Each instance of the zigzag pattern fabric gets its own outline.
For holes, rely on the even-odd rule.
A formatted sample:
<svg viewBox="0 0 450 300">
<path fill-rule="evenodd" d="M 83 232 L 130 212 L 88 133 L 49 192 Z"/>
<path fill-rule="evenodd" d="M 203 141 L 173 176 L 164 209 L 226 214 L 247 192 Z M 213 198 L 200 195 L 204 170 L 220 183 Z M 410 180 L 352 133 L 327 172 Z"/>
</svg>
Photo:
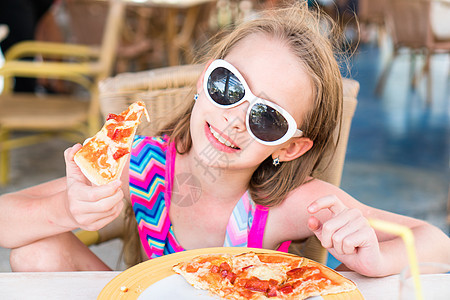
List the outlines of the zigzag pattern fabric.
<svg viewBox="0 0 450 300">
<path fill-rule="evenodd" d="M 226 236 L 225 240 L 224 247 L 247 247 L 248 241 L 248 237 L 252 223 L 255 206 L 251 200 L 248 190 L 239 201 L 234 208 L 229 220 L 226 231 Z"/>
<path fill-rule="evenodd" d="M 183 250 L 176 241 L 173 232 L 168 214 L 168 206 L 165 200 L 166 183 L 165 176 L 166 154 L 168 146 L 168 138 L 152 138 L 136 136 L 133 143 L 130 161 L 130 196 L 132 205 L 138 225 L 138 230 L 142 244 L 149 258 L 153 258 Z"/>
<path fill-rule="evenodd" d="M 164 138 L 136 136 L 132 148 L 130 162 L 130 193 L 131 201 L 137 222 L 141 242 L 149 258 L 153 258 L 172 253 L 184 251 L 175 238 L 169 216 L 170 198 L 173 179 L 170 170 L 174 165 L 175 153 L 174 145 L 169 143 L 168 136 Z M 255 207 L 247 191 L 234 208 L 227 226 L 224 247 L 243 247 L 247 246 L 250 229 L 252 224 Z"/>
</svg>

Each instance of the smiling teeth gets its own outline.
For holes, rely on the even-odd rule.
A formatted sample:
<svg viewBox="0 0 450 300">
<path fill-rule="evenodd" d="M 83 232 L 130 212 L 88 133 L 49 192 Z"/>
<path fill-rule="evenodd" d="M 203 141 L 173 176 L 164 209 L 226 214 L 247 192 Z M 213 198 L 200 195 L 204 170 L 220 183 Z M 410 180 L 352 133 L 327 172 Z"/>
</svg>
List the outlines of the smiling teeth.
<svg viewBox="0 0 450 300">
<path fill-rule="evenodd" d="M 214 137 L 220 142 L 225 145 L 229 147 L 234 148 L 236 149 L 237 147 L 232 144 L 224 138 L 210 126 L 209 127 L 209 128 Z"/>
</svg>

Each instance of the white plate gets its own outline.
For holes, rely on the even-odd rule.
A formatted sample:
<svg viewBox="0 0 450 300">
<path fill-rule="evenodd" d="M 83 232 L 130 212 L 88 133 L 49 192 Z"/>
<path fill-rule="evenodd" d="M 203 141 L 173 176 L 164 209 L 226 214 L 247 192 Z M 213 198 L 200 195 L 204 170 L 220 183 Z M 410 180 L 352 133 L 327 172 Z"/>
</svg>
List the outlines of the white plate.
<svg viewBox="0 0 450 300">
<path fill-rule="evenodd" d="M 162 300 L 160 299 L 169 300 L 213 300 L 221 299 L 219 297 L 211 295 L 208 291 L 200 290 L 192 287 L 182 276 L 178 275 L 172 275 L 161 280 L 153 284 L 146 289 L 142 293 L 138 298 L 140 300 Z M 323 299 L 322 297 L 311 297 L 310 300 L 316 300 Z"/>
<path fill-rule="evenodd" d="M 172 275 L 161 280 L 153 284 L 146 289 L 144 291 L 138 298 L 140 300 L 158 300 L 165 299 L 169 300 L 174 299 L 192 300 L 199 299 L 209 300 L 214 299 L 221 299 L 218 297 L 216 297 L 209 294 L 208 291 L 202 290 L 197 289 L 191 286 L 182 276 L 178 275 Z"/>
</svg>

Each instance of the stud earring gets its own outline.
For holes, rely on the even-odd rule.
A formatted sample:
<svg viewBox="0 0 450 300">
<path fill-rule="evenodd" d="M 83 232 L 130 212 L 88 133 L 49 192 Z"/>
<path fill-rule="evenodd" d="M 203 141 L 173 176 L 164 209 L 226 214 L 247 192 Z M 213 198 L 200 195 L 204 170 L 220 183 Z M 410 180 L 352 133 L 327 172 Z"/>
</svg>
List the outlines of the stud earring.
<svg viewBox="0 0 450 300">
<path fill-rule="evenodd" d="M 280 163 L 279 157 L 277 157 L 273 159 L 273 164 L 274 166 L 278 166 Z"/>
<path fill-rule="evenodd" d="M 197 101 L 197 100 L 199 96 L 199 95 L 197 92 L 194 96 L 194 100 Z"/>
</svg>

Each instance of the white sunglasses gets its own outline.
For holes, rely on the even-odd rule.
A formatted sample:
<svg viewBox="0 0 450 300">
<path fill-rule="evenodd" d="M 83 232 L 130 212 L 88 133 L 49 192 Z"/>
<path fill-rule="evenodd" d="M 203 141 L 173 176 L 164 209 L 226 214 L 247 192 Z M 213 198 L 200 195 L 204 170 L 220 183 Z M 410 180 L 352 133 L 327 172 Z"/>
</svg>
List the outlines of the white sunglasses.
<svg viewBox="0 0 450 300">
<path fill-rule="evenodd" d="M 217 59 L 212 62 L 208 67 L 204 75 L 203 86 L 207 98 L 216 106 L 222 108 L 232 108 L 248 100 L 250 104 L 246 114 L 246 126 L 249 133 L 255 140 L 265 145 L 278 145 L 283 143 L 294 137 L 300 137 L 304 134 L 298 127 L 294 118 L 285 110 L 276 104 L 258 97 L 253 94 L 243 77 L 236 68 L 225 60 Z"/>
</svg>

